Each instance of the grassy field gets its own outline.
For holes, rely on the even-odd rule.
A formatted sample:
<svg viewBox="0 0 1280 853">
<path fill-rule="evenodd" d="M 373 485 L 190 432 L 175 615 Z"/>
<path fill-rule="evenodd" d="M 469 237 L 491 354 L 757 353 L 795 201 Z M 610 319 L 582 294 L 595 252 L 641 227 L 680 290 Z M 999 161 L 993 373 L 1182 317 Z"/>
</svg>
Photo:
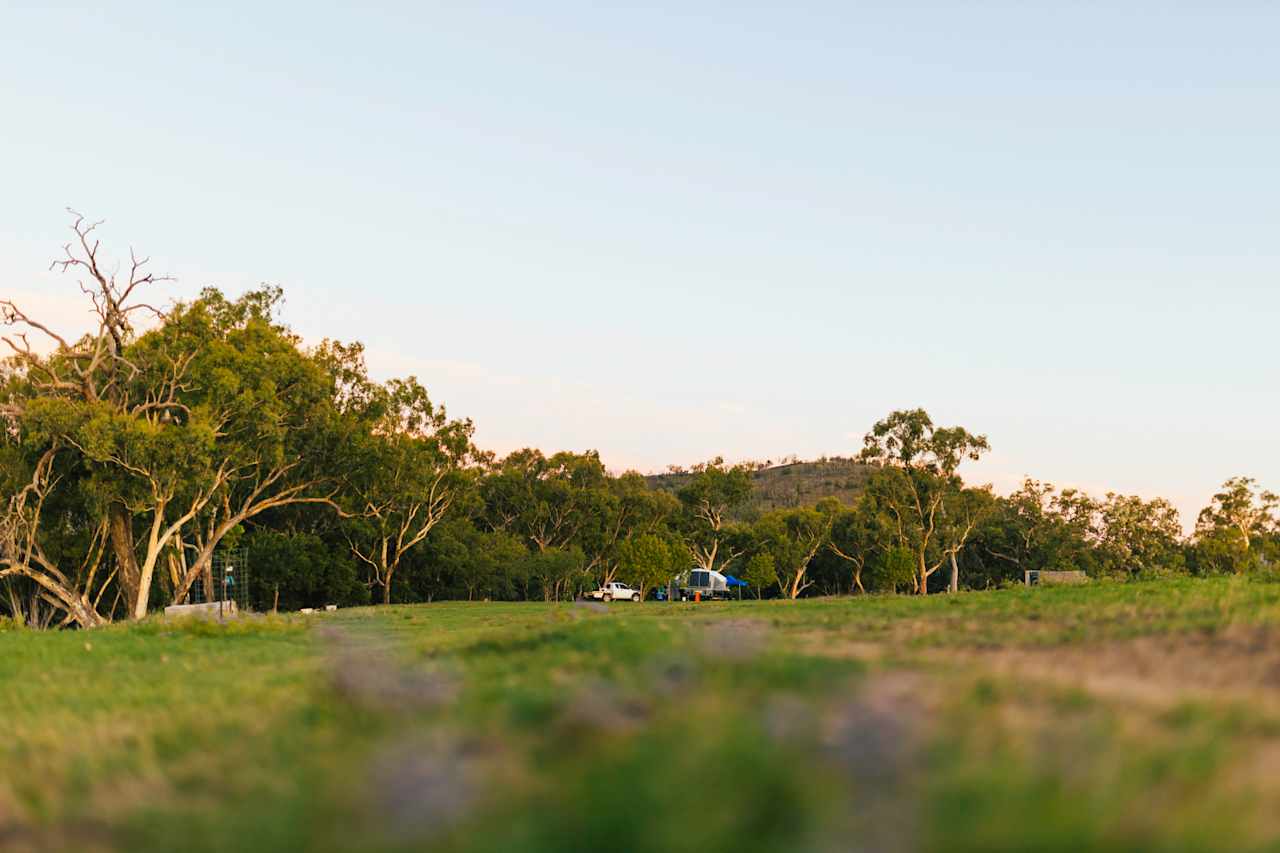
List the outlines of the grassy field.
<svg viewBox="0 0 1280 853">
<path fill-rule="evenodd" d="M 87 632 L 0 632 L 0 849 L 9 850 L 892 851 L 897 850 L 1280 850 L 1280 584 L 1222 579 L 908 597 L 717 604 L 570 605 L 441 603 L 245 621 L 227 625 L 146 623 Z"/>
</svg>

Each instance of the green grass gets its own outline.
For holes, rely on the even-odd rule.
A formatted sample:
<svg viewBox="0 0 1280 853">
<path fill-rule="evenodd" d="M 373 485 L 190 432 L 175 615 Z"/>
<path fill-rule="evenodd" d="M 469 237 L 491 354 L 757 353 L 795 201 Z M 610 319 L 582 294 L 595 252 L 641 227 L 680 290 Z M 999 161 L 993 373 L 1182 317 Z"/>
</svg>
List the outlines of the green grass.
<svg viewBox="0 0 1280 853">
<path fill-rule="evenodd" d="M 212 624 L 155 621 L 88 632 L 0 631 L 0 850 L 674 850 L 1280 850 L 1280 784 L 1274 778 L 1280 740 L 1280 586 L 1235 579 L 1183 580 L 937 596 L 691 604 L 616 604 L 604 612 L 570 605 L 444 603 Z"/>
</svg>

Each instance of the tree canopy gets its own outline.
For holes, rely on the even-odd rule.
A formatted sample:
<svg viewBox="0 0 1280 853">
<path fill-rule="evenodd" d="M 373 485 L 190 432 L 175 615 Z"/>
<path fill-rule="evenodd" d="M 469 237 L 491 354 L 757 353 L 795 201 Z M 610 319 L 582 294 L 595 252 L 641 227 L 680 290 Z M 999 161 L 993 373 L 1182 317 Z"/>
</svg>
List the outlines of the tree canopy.
<svg viewBox="0 0 1280 853">
<path fill-rule="evenodd" d="M 283 292 L 264 286 L 233 298 L 209 287 L 189 301 L 164 302 L 163 283 L 137 255 L 117 268 L 97 241 L 98 225 L 76 216 L 64 257 L 54 267 L 77 279 L 93 324 L 85 335 L 66 335 L 9 300 L 0 300 L 8 354 L 0 367 L 0 610 L 31 624 L 91 627 L 190 600 L 195 588 L 211 589 L 214 556 L 235 544 L 260 566 L 251 593 L 255 608 L 463 598 L 562 600 L 618 578 L 646 594 L 694 567 L 738 574 L 755 596 L 950 591 L 1018 582 L 1030 570 L 1080 569 L 1095 577 L 1136 578 L 1179 572 L 1228 573 L 1275 571 L 1280 558 L 1280 497 L 1246 476 L 1229 478 L 1201 513 L 1191 537 L 1184 537 L 1175 507 L 1163 499 L 1111 493 L 1099 497 L 1028 478 L 1008 496 L 964 481 L 960 469 L 991 450 L 987 438 L 962 426 L 938 427 L 923 408 L 893 411 L 867 431 L 857 461 L 845 459 L 827 496 L 785 503 L 791 463 L 771 470 L 770 503 L 751 503 L 761 464 L 716 458 L 678 471 L 672 488 L 659 488 L 637 472 L 610 472 L 598 452 L 521 449 L 500 457 L 476 447 L 472 422 L 453 417 L 416 377 L 376 380 L 367 369 L 361 344 L 329 340 L 309 347 L 279 319 Z"/>
</svg>

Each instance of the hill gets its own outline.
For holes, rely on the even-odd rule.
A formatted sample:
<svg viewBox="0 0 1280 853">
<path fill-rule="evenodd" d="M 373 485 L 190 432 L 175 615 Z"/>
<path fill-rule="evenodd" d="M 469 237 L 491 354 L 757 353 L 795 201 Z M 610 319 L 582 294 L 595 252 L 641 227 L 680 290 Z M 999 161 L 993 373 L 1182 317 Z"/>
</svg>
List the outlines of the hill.
<svg viewBox="0 0 1280 853">
<path fill-rule="evenodd" d="M 851 458 L 832 457 L 811 461 L 793 461 L 759 468 L 752 472 L 753 495 L 750 501 L 736 512 L 733 520 L 751 520 L 766 512 L 776 509 L 810 506 L 823 498 L 833 496 L 846 503 L 851 503 L 864 489 L 872 471 L 871 467 Z M 646 477 L 652 488 L 676 493 L 693 475 L 682 470 Z"/>
</svg>

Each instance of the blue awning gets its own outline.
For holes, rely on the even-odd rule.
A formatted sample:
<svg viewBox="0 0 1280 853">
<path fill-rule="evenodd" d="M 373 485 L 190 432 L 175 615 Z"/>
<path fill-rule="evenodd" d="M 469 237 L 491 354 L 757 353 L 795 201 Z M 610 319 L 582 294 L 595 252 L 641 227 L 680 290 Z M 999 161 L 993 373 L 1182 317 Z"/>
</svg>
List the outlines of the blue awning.
<svg viewBox="0 0 1280 853">
<path fill-rule="evenodd" d="M 748 582 L 741 580 L 729 575 L 725 575 L 725 579 L 728 586 L 733 587 L 737 586 L 744 587 L 749 586 Z"/>
</svg>

